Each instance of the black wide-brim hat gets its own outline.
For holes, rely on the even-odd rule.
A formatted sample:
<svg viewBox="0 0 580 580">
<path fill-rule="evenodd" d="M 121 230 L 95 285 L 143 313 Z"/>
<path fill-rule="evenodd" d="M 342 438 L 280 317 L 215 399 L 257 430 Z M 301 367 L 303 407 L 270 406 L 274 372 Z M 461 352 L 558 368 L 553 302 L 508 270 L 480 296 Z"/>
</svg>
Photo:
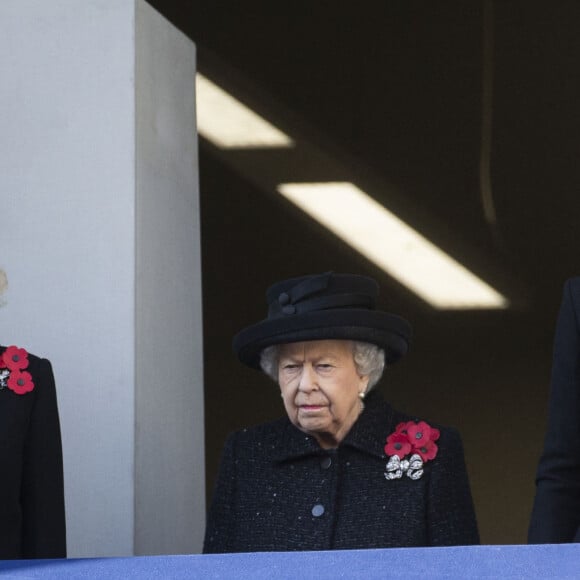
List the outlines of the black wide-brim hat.
<svg viewBox="0 0 580 580">
<path fill-rule="evenodd" d="M 240 331 L 233 339 L 233 349 L 240 361 L 259 370 L 261 350 L 272 345 L 317 340 L 352 340 L 372 343 L 385 350 L 386 364 L 392 364 L 401 358 L 408 350 L 412 332 L 410 323 L 398 315 L 376 310 L 376 301 L 379 291 L 378 283 L 370 277 L 347 274 L 330 273 L 306 276 L 281 281 L 268 288 L 266 295 L 268 306 L 267 318 Z"/>
</svg>

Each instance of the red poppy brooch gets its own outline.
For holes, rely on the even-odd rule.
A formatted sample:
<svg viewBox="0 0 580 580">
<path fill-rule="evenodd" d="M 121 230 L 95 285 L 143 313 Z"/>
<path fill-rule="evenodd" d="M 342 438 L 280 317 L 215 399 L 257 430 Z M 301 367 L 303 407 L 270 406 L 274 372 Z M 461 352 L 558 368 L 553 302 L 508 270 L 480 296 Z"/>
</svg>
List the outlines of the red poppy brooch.
<svg viewBox="0 0 580 580">
<path fill-rule="evenodd" d="M 16 394 L 23 395 L 33 390 L 34 386 L 31 375 L 25 369 L 29 366 L 28 354 L 26 350 L 15 346 L 9 346 L 0 356 L 0 390 L 7 387 Z"/>
<path fill-rule="evenodd" d="M 400 479 L 404 474 L 412 480 L 418 480 L 424 474 L 424 464 L 436 457 L 438 450 L 436 443 L 440 436 L 439 430 L 430 426 L 424 421 L 411 421 L 398 424 L 394 432 L 387 437 L 384 449 L 389 458 L 384 475 L 387 480 Z"/>
</svg>

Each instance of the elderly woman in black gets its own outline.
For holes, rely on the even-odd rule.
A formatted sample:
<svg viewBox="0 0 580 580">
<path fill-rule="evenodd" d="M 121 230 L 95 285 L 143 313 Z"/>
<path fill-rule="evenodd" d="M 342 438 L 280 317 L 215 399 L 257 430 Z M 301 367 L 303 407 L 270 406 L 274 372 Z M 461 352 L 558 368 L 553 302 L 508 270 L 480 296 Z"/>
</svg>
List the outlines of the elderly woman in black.
<svg viewBox="0 0 580 580">
<path fill-rule="evenodd" d="M 287 417 L 228 436 L 207 524 L 204 552 L 318 550 L 478 544 L 478 532 L 459 434 L 452 429 L 436 426 L 393 410 L 373 388 L 386 365 L 394 363 L 406 353 L 411 333 L 409 323 L 398 316 L 374 309 L 379 285 L 371 278 L 330 273 L 291 279 L 275 284 L 267 292 L 268 318 L 240 332 L 234 339 L 234 349 L 242 363 L 266 372 L 279 383 Z"/>
</svg>

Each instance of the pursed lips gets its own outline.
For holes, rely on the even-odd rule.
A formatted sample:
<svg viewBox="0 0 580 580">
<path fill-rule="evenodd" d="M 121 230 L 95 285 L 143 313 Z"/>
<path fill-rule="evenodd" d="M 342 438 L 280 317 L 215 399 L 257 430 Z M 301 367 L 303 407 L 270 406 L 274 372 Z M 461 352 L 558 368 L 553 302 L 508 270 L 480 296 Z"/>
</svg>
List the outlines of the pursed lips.
<svg viewBox="0 0 580 580">
<path fill-rule="evenodd" d="M 305 403 L 301 404 L 296 405 L 299 409 L 307 411 L 315 411 L 327 406 L 327 405 L 322 403 L 318 404 L 313 403 L 309 403 L 303 404 Z"/>
</svg>

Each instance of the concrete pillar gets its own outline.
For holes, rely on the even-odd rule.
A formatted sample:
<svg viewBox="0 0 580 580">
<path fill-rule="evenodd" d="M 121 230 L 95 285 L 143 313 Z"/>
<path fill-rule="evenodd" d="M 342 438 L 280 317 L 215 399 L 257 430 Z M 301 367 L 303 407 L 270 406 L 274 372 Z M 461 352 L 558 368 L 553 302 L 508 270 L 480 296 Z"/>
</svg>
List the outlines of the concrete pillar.
<svg viewBox="0 0 580 580">
<path fill-rule="evenodd" d="M 143 0 L 3 0 L 0 4 L 0 52 L 3 56 L 3 78 L 0 90 L 0 267 L 7 272 L 9 285 L 0 314 L 0 342 L 22 346 L 52 360 L 56 378 L 63 436 L 69 556 L 74 557 L 199 552 L 205 518 L 201 285 L 197 143 L 195 125 L 195 46 Z"/>
</svg>

